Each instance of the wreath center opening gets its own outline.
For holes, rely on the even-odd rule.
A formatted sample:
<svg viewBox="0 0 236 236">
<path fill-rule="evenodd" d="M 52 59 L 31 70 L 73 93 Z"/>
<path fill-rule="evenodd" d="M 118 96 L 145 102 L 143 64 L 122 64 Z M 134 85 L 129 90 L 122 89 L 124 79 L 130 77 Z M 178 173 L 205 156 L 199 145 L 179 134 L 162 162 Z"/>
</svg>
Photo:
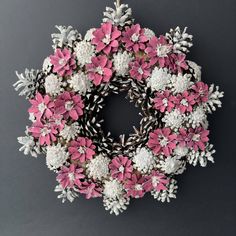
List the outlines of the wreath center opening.
<svg viewBox="0 0 236 236">
<path fill-rule="evenodd" d="M 104 122 L 102 124 L 102 128 L 104 132 L 105 133 L 106 133 L 110 132 L 112 137 L 117 141 L 120 136 L 121 135 L 125 134 L 123 135 L 129 136 L 129 134 L 134 133 L 134 127 L 138 128 L 140 125 L 140 121 L 142 117 L 140 115 L 141 109 L 137 107 L 135 107 L 135 104 L 131 102 L 127 97 L 126 99 L 127 93 L 128 92 L 121 92 L 118 94 L 111 94 L 104 99 L 104 105 L 105 105 L 99 115 Z"/>
</svg>

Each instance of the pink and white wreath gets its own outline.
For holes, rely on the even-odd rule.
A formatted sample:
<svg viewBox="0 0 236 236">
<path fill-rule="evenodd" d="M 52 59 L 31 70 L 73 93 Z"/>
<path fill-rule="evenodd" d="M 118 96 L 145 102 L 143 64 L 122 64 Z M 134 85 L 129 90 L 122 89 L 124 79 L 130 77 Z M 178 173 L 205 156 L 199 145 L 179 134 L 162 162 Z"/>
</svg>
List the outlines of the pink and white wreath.
<svg viewBox="0 0 236 236">
<path fill-rule="evenodd" d="M 164 35 L 157 35 L 151 30 L 134 23 L 131 14 L 131 9 L 125 4 L 115 4 L 115 9 L 107 8 L 105 12 L 103 22 L 99 28 L 90 29 L 83 38 L 73 27 L 55 26 L 60 31 L 52 35 L 54 53 L 44 60 L 42 70 L 30 70 L 26 69 L 24 73 L 16 73 L 19 79 L 14 85 L 15 89 L 20 90 L 20 95 L 26 96 L 30 103 L 29 118 L 32 123 L 26 127 L 25 136 L 17 139 L 22 146 L 19 150 L 36 157 L 40 154 L 46 154 L 46 163 L 49 169 L 55 172 L 58 184 L 55 188 L 63 202 L 67 199 L 71 202 L 78 196 L 83 195 L 88 199 L 102 196 L 105 209 L 117 215 L 127 208 L 131 198 L 141 198 L 149 192 L 158 201 L 167 202 L 176 197 L 177 183 L 175 175 L 182 174 L 186 168 L 186 164 L 206 166 L 208 161 L 214 162 L 212 155 L 215 151 L 209 141 L 207 114 L 215 111 L 216 107 L 221 107 L 220 99 L 224 95 L 213 85 L 209 86 L 201 81 L 201 68 L 194 62 L 187 60 L 186 55 L 192 45 L 192 36 L 186 32 L 186 27 L 182 32 L 179 27 L 172 29 Z M 122 134 L 119 142 L 115 142 L 109 134 L 105 134 L 102 129 L 98 114 L 104 105 L 104 98 L 111 93 L 117 93 L 121 91 L 127 91 L 128 98 L 141 109 L 142 117 L 139 128 L 135 128 L 135 132 L 126 138 Z"/>
</svg>

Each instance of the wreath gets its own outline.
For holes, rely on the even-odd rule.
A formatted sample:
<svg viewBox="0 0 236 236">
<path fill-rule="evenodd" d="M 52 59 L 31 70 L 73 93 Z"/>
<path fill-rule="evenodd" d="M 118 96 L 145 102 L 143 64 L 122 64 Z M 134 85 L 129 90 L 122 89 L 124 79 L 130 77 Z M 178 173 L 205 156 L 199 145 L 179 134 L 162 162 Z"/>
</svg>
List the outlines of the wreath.
<svg viewBox="0 0 236 236">
<path fill-rule="evenodd" d="M 141 198 L 148 192 L 159 201 L 164 202 L 176 197 L 177 183 L 173 176 L 183 173 L 186 168 L 186 164 L 206 166 L 208 161 L 214 162 L 212 155 L 215 151 L 213 145 L 209 144 L 207 115 L 222 105 L 220 99 L 223 95 L 215 85 L 209 86 L 201 81 L 201 68 L 195 63 L 186 59 L 186 55 L 192 45 L 192 36 L 178 27 L 169 31 L 164 35 L 156 36 L 154 32 L 135 23 L 131 15 L 131 9 L 118 1 L 115 5 L 115 9 L 107 7 L 101 27 L 90 29 L 83 38 L 73 27 L 57 26 L 58 32 L 52 35 L 54 53 L 44 60 L 42 70 L 30 70 L 26 69 L 24 73 L 16 73 L 19 79 L 14 85 L 15 89 L 20 91 L 20 95 L 25 95 L 31 105 L 28 111 L 31 125 L 26 127 L 25 136 L 18 138 L 19 143 L 23 145 L 19 150 L 36 157 L 40 154 L 46 154 L 46 163 L 49 169 L 55 172 L 58 184 L 55 188 L 63 202 L 67 199 L 71 202 L 80 195 L 84 195 L 88 199 L 102 196 L 105 209 L 117 215 L 127 208 L 131 198 Z M 104 105 L 104 98 L 112 93 L 118 93 L 126 90 L 128 99 L 141 109 L 142 117 L 139 128 L 135 128 L 135 132 L 127 138 L 121 134 L 119 143 L 103 131 L 99 114 Z"/>
</svg>

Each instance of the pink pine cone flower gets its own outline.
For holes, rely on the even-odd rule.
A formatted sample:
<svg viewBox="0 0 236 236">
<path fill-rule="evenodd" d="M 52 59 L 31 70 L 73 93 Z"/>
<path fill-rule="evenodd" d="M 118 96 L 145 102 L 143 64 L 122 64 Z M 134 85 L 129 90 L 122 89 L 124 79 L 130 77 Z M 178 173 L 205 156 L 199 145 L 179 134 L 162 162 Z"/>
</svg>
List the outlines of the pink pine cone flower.
<svg viewBox="0 0 236 236">
<path fill-rule="evenodd" d="M 35 97 L 34 99 L 29 100 L 32 105 L 28 110 L 29 113 L 33 113 L 36 118 L 40 120 L 42 118 L 40 117 L 46 116 L 44 117 L 49 118 L 52 116 L 53 112 L 54 103 L 53 103 L 48 95 L 45 95 L 44 97 L 38 92 Z"/>
<path fill-rule="evenodd" d="M 88 69 L 88 74 L 89 78 L 96 86 L 101 84 L 103 82 L 109 82 L 112 76 L 112 62 L 109 60 L 108 60 L 106 56 L 102 55 L 100 55 L 100 56 L 92 58 L 92 63 L 86 65 L 87 71 Z"/>
<path fill-rule="evenodd" d="M 107 56 L 111 51 L 113 52 L 117 51 L 119 45 L 118 40 L 119 36 L 120 38 L 121 33 L 116 26 L 113 26 L 109 21 L 108 23 L 104 23 L 100 26 L 102 27 L 97 29 L 93 32 L 94 37 L 92 41 L 93 44 L 97 46 L 96 47 L 97 52 L 101 52 L 102 50 Z"/>
<path fill-rule="evenodd" d="M 58 114 L 63 115 L 65 119 L 68 119 L 70 117 L 74 120 L 78 120 L 79 117 L 83 115 L 83 112 L 84 104 L 80 95 L 76 95 L 72 92 L 69 92 L 67 91 L 60 95 L 59 95 L 55 101 L 55 113 Z"/>
<path fill-rule="evenodd" d="M 149 134 L 149 140 L 147 144 L 147 145 L 151 150 L 152 148 L 153 153 L 156 155 L 163 153 L 166 156 L 170 156 L 173 150 L 176 146 L 176 141 L 177 135 L 172 133 L 170 128 L 164 128 L 162 129 L 157 129 Z"/>
<path fill-rule="evenodd" d="M 130 178 L 133 169 L 131 164 L 131 160 L 127 159 L 129 158 L 125 156 L 120 156 L 113 158 L 109 166 L 111 172 L 111 176 L 114 178 L 119 179 L 117 180 L 123 181 Z"/>
<path fill-rule="evenodd" d="M 195 94 L 195 98 L 197 103 L 202 103 L 200 102 L 204 103 L 208 101 L 209 95 L 209 90 L 208 85 L 200 81 L 201 82 L 198 82 L 192 86 L 193 91 L 194 89 Z"/>
<path fill-rule="evenodd" d="M 138 80 L 139 81 L 143 79 L 146 79 L 149 75 L 150 77 L 150 68 L 149 64 L 143 59 L 139 58 L 132 62 L 131 62 L 129 66 L 131 68 L 129 72 L 131 77 Z"/>
<path fill-rule="evenodd" d="M 49 122 L 54 124 L 56 129 L 60 130 L 59 131 L 63 130 L 63 129 L 65 126 L 66 121 L 63 119 L 63 115 L 55 114 L 54 114 L 50 117 Z"/>
<path fill-rule="evenodd" d="M 51 143 L 56 141 L 56 136 L 55 136 L 58 132 L 56 129 L 55 124 L 51 123 L 46 123 L 44 124 L 40 121 L 36 121 L 36 122 L 32 124 L 32 125 L 29 129 L 30 132 L 32 133 L 33 137 L 38 138 L 39 140 L 40 145 L 45 145 L 43 144 L 50 145 Z"/>
<path fill-rule="evenodd" d="M 169 90 L 165 90 L 162 94 L 161 92 L 156 93 L 155 97 L 153 101 L 154 103 L 154 107 L 155 109 L 161 111 L 159 112 L 163 112 L 167 111 L 170 112 L 175 106 L 176 101 L 176 97 L 172 95 L 170 91 Z"/>
<path fill-rule="evenodd" d="M 71 54 L 70 50 L 66 48 L 62 49 L 56 49 L 56 50 L 53 56 L 52 54 L 50 57 L 51 62 L 53 66 L 53 71 L 61 76 L 65 76 L 72 75 L 72 71 L 76 68 L 76 65 L 75 56 Z"/>
<path fill-rule="evenodd" d="M 128 179 L 124 185 L 124 187 L 127 192 L 127 197 L 131 197 L 130 196 L 134 198 L 142 198 L 144 195 L 146 191 L 144 185 L 145 187 L 146 178 L 144 176 L 137 174 L 132 174 L 131 179 Z"/>
<path fill-rule="evenodd" d="M 198 127 L 195 129 L 190 128 L 187 133 L 187 131 L 183 128 L 180 128 L 178 138 L 179 145 L 183 147 L 185 146 L 191 148 L 193 148 L 196 152 L 199 148 L 200 149 L 203 151 L 205 150 L 205 143 L 209 141 L 208 134 L 209 136 L 209 130 L 206 130 L 202 127 Z"/>
<path fill-rule="evenodd" d="M 183 70 L 187 70 L 188 68 L 188 66 L 185 59 L 186 59 L 186 55 L 184 54 L 171 54 L 169 66 L 170 70 L 172 70 L 172 72 L 177 73 L 175 72 L 180 73 L 182 73 Z"/>
<path fill-rule="evenodd" d="M 122 35 L 122 41 L 125 45 L 125 47 L 128 51 L 132 51 L 137 52 L 141 50 L 145 50 L 146 47 L 145 44 L 148 40 L 148 39 L 144 34 L 144 30 L 142 29 L 141 28 L 139 24 L 135 24 L 137 25 L 133 25 L 130 27 L 126 27 L 125 30 Z"/>
<path fill-rule="evenodd" d="M 166 40 L 165 36 L 161 35 L 158 39 L 155 35 L 151 38 L 145 51 L 148 55 L 150 58 L 150 62 L 153 66 L 157 61 L 159 65 L 162 68 L 169 65 L 169 59 L 170 53 L 172 50 L 172 45 L 168 44 L 167 40 Z"/>
<path fill-rule="evenodd" d="M 97 185 L 96 183 L 92 182 L 84 182 L 83 181 L 82 186 L 80 186 L 79 192 L 83 194 L 85 194 L 86 199 L 94 198 L 99 197 L 101 197 L 102 196 L 101 191 L 102 193 L 102 188 Z"/>
<path fill-rule="evenodd" d="M 86 177 L 85 176 L 83 173 L 83 169 L 79 167 L 74 164 L 71 164 L 69 167 L 63 166 L 60 171 L 59 171 L 56 179 L 61 185 L 64 189 L 68 187 L 71 188 L 75 187 L 73 186 L 75 185 L 79 187 L 80 187 L 82 183 L 81 182 L 81 178 L 82 180 Z"/>
<path fill-rule="evenodd" d="M 169 182 L 169 179 L 163 174 L 157 171 L 155 171 L 153 169 L 152 174 L 147 177 L 147 180 L 144 185 L 147 192 L 150 191 L 154 190 L 158 192 L 162 191 L 160 190 L 165 190 L 167 189 L 166 186 Z"/>
<path fill-rule="evenodd" d="M 193 106 L 196 102 L 195 99 L 195 95 L 192 93 L 187 92 L 189 91 L 185 91 L 181 94 L 177 95 L 176 104 L 176 108 L 178 108 L 179 109 L 181 113 L 185 113 L 186 111 L 191 112 L 192 112 L 193 108 Z"/>
<path fill-rule="evenodd" d="M 82 163 L 83 163 L 88 160 L 91 160 L 93 156 L 95 153 L 94 148 L 95 150 L 95 144 L 94 146 L 92 142 L 90 139 L 82 137 L 78 137 L 76 141 L 71 141 L 68 148 L 69 152 L 72 156 L 72 160 L 78 160 Z"/>
</svg>

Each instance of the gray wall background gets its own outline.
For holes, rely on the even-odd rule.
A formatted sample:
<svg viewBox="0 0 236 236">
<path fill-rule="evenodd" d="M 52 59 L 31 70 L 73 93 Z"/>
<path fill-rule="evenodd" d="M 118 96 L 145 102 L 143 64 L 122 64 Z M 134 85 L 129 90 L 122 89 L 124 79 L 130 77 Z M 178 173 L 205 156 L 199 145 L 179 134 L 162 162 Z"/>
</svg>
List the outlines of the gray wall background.
<svg viewBox="0 0 236 236">
<path fill-rule="evenodd" d="M 24 67 L 33 68 L 41 68 L 43 59 L 52 52 L 50 35 L 54 30 L 54 24 L 72 25 L 84 34 L 87 29 L 98 26 L 101 21 L 103 11 L 107 5 L 113 5 L 111 0 L 0 0 L 0 116 L 0 221 L 0 236 L 8 236 L 83 235 L 87 236 L 98 235 L 143 235 L 180 236 L 196 235 L 209 236 L 236 235 L 236 191 L 235 187 L 236 177 L 235 124 L 236 102 L 235 93 L 236 79 L 235 75 L 236 31 L 235 27 L 236 19 L 236 0 L 125 0 L 133 9 L 134 18 L 144 26 L 152 28 L 158 34 L 167 32 L 170 27 L 181 26 L 189 26 L 189 30 L 194 36 L 195 45 L 188 57 L 203 66 L 203 80 L 208 83 L 214 83 L 218 85 L 225 91 L 224 106 L 210 117 L 211 141 L 218 151 L 215 156 L 216 164 L 205 168 L 189 168 L 179 179 L 179 189 L 177 199 L 168 204 L 160 204 L 148 196 L 140 200 L 133 201 L 126 212 L 118 217 L 110 216 L 103 208 L 101 199 L 97 199 L 88 201 L 82 198 L 71 204 L 61 204 L 53 190 L 56 183 L 54 174 L 46 168 L 44 158 L 34 159 L 19 153 L 16 137 L 22 135 L 28 118 L 27 109 L 29 105 L 26 100 L 17 96 L 12 87 L 16 79 L 14 74 L 15 70 L 23 71 Z M 108 105 L 104 113 L 106 120 L 115 121 L 106 124 L 116 136 L 121 132 L 129 132 L 134 120 L 134 125 L 138 123 L 137 111 L 129 106 L 127 102 L 116 96 L 108 100 Z M 123 120 L 116 119 L 117 111 L 123 110 L 128 114 Z"/>
</svg>

